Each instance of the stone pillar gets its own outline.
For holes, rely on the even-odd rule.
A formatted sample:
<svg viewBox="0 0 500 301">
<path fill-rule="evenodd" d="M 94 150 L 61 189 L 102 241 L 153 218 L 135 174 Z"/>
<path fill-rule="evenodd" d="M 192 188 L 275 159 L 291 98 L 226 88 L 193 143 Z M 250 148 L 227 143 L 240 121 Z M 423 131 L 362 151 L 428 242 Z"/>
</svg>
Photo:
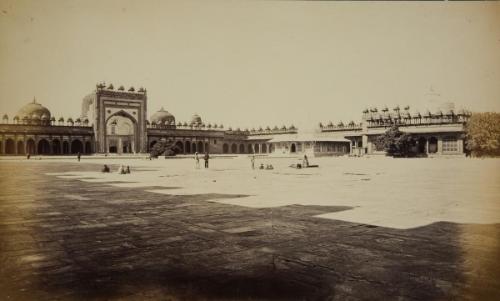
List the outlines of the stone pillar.
<svg viewBox="0 0 500 301">
<path fill-rule="evenodd" d="M 122 154 L 123 150 L 123 146 L 121 137 L 119 138 L 118 139 L 118 144 L 117 149 L 118 147 L 117 152 L 118 154 Z"/>
<path fill-rule="evenodd" d="M 17 136 L 15 136 L 14 143 L 14 151 L 17 156 L 18 153 L 18 145 Z"/>
<path fill-rule="evenodd" d="M 429 154 L 429 139 L 426 138 L 425 153 L 428 154 Z"/>
<path fill-rule="evenodd" d="M 457 141 L 458 153 L 463 154 L 464 154 L 464 146 L 463 139 L 457 139 Z"/>
<path fill-rule="evenodd" d="M 5 147 L 6 141 L 5 136 L 2 136 L 2 140 L 1 151 L 2 154 L 5 154 Z"/>
<path fill-rule="evenodd" d="M 35 136 L 33 140 L 34 140 L 34 145 L 33 154 L 36 155 L 38 154 L 38 146 L 39 140 L 37 136 Z"/>
<path fill-rule="evenodd" d="M 49 138 L 48 142 L 49 144 L 49 151 L 51 155 L 54 155 L 53 140 L 53 138 Z"/>
<path fill-rule="evenodd" d="M 366 135 L 362 135 L 362 149 L 360 151 L 362 156 L 363 155 L 365 154 L 365 151 L 363 150 L 367 149 L 366 153 L 368 153 L 368 136 Z"/>
<path fill-rule="evenodd" d="M 442 154 L 443 150 L 443 141 L 442 137 L 439 136 L 437 139 L 438 139 L 437 144 L 437 152 L 438 154 Z"/>
<path fill-rule="evenodd" d="M 72 139 L 71 135 L 68 139 L 68 154 L 72 154 L 72 149 L 71 151 L 72 145 Z"/>
</svg>

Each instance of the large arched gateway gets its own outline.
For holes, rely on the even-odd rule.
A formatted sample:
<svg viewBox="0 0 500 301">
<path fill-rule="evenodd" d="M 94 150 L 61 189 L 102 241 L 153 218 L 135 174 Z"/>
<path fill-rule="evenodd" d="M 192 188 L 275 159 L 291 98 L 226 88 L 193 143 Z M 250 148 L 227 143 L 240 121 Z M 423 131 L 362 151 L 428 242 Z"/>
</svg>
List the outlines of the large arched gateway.
<svg viewBox="0 0 500 301">
<path fill-rule="evenodd" d="M 120 111 L 108 118 L 106 125 L 106 139 L 107 149 L 109 153 L 135 153 L 138 142 L 137 135 L 137 123 L 135 119 L 127 113 L 123 111 Z"/>
</svg>

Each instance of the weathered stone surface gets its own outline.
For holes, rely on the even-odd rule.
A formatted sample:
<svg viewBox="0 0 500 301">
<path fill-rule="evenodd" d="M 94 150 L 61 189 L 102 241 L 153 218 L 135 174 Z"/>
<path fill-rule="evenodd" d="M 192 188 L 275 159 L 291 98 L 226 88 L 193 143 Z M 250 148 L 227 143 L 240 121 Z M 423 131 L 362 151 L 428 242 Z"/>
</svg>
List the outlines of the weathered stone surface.
<svg viewBox="0 0 500 301">
<path fill-rule="evenodd" d="M 500 295 L 500 243 L 500 225 L 459 224 L 440 222 L 413 229 L 395 229 L 313 217 L 319 214 L 350 209 L 346 207 L 292 205 L 270 209 L 255 209 L 209 201 L 236 196 L 219 194 L 201 194 L 189 196 L 167 195 L 148 192 L 149 188 L 127 188 L 44 175 L 49 172 L 95 170 L 98 166 L 87 164 L 72 164 L 0 162 L 0 291 L 4 300 L 406 300 L 497 300 Z"/>
</svg>

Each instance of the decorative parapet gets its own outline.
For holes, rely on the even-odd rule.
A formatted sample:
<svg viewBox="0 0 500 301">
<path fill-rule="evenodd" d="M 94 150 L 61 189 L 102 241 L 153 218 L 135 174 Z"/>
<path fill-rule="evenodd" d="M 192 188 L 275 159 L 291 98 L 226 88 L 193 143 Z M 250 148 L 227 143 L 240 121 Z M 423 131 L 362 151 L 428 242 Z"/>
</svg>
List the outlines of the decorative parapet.
<svg viewBox="0 0 500 301">
<path fill-rule="evenodd" d="M 268 126 L 264 129 L 261 127 L 257 128 L 259 129 L 252 128 L 252 129 L 248 131 L 250 136 L 251 135 L 266 135 L 287 134 L 295 134 L 298 132 L 298 128 L 297 128 L 293 125 L 287 127 L 283 125 L 280 129 L 278 126 L 273 126 L 275 127 L 271 128 Z"/>
<path fill-rule="evenodd" d="M 336 125 L 335 126 L 331 120 L 328 124 L 324 125 L 321 123 L 319 123 L 319 128 L 321 132 L 325 132 L 346 131 L 353 131 L 362 130 L 362 124 L 360 123 L 355 123 L 354 121 L 348 122 L 350 123 L 345 124 L 341 121 Z"/>
<path fill-rule="evenodd" d="M 399 125 L 403 126 L 408 125 L 426 125 L 447 124 L 466 123 L 471 115 L 471 111 L 461 110 L 457 112 L 451 109 L 444 112 L 440 110 L 431 113 L 429 110 L 422 114 L 418 111 L 410 113 L 410 107 L 406 106 L 402 113 L 399 107 L 394 108 L 391 113 L 388 108 L 383 108 L 380 113 L 377 108 L 367 109 L 363 111 L 363 120 L 367 125 L 367 127 L 385 127 L 395 125 Z"/>
<path fill-rule="evenodd" d="M 49 118 L 35 118 L 31 118 L 27 116 L 21 119 L 17 115 L 10 121 L 6 113 L 1 120 L 0 124 L 7 125 L 12 125 L 35 126 L 69 126 L 86 127 L 90 127 L 89 120 L 86 118 L 77 118 L 74 122 L 71 117 L 66 120 L 62 117 L 58 118 L 53 117 Z"/>
<path fill-rule="evenodd" d="M 134 87 L 130 87 L 129 89 L 125 89 L 125 86 L 120 86 L 116 91 L 113 85 L 114 84 L 110 84 L 106 87 L 105 83 L 100 83 L 96 85 L 96 93 L 103 96 L 115 97 L 119 97 L 129 99 L 144 99 L 147 93 L 146 89 L 142 87 L 136 91 Z"/>
</svg>

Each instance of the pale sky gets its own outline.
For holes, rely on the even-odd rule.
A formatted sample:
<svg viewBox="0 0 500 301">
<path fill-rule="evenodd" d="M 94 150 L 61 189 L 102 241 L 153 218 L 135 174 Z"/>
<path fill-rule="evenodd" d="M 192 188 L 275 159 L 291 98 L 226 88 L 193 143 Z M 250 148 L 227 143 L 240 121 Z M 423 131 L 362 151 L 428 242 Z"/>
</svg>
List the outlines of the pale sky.
<svg viewBox="0 0 500 301">
<path fill-rule="evenodd" d="M 11 119 L 20 107 L 35 97 L 57 117 L 79 117 L 82 98 L 94 90 L 96 83 L 103 81 L 127 88 L 144 86 L 148 91 L 148 117 L 162 106 L 176 116 L 177 121 L 188 121 L 193 113 L 198 113 L 204 121 L 242 128 L 294 124 L 302 128 L 314 127 L 318 122 L 360 120 L 362 111 L 365 107 L 407 105 L 422 110 L 438 102 L 454 102 L 457 109 L 462 107 L 475 111 L 500 111 L 500 2 L 471 3 L 455 2 L 398 3 L 223 1 L 0 1 L 0 113 L 8 113 Z"/>
</svg>

